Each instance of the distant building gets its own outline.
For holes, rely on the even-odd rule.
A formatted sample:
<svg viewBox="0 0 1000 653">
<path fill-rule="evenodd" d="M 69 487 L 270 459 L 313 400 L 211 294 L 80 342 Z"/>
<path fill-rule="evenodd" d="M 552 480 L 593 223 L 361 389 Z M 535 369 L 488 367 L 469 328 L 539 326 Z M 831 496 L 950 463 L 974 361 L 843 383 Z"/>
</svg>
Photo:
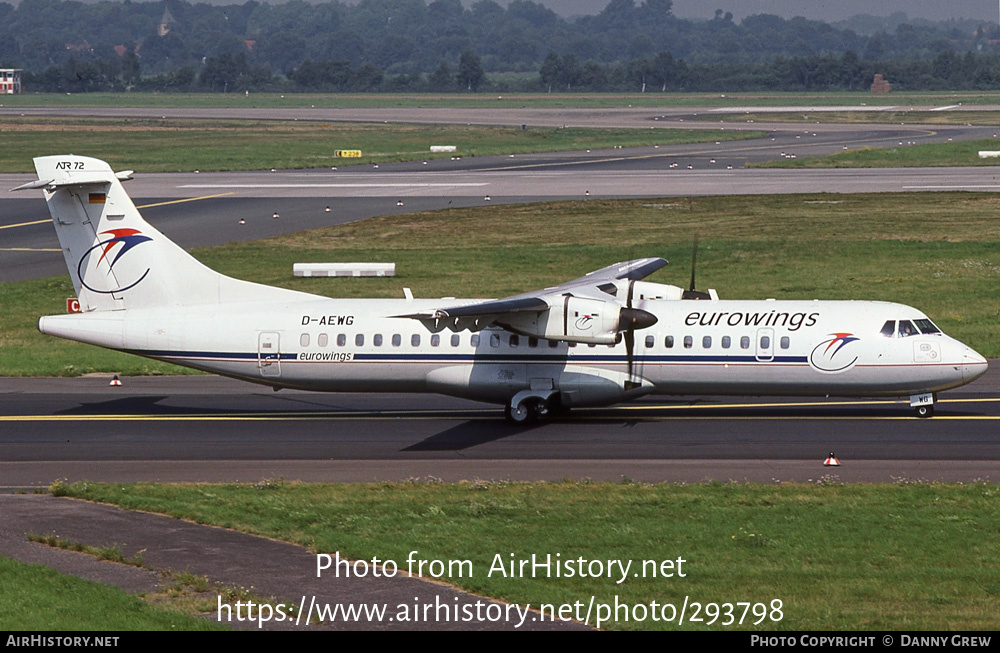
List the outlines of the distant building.
<svg viewBox="0 0 1000 653">
<path fill-rule="evenodd" d="M 871 93 L 887 93 L 891 92 L 891 86 L 889 82 L 883 78 L 883 74 L 875 74 L 873 83 L 870 89 Z"/>
<path fill-rule="evenodd" d="M 20 94 L 22 91 L 21 76 L 23 69 L 0 69 L 0 94 Z"/>
<path fill-rule="evenodd" d="M 167 7 L 164 12 L 158 27 L 158 35 L 162 37 L 167 35 L 176 23 L 176 21 Z"/>
</svg>

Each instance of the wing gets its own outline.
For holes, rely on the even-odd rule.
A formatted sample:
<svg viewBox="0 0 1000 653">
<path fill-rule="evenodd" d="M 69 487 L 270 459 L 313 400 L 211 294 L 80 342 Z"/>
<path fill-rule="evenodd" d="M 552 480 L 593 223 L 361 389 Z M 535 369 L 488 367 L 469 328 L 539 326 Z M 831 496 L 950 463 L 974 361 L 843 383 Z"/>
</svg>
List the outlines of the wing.
<svg viewBox="0 0 1000 653">
<path fill-rule="evenodd" d="M 604 282 L 627 279 L 633 281 L 642 279 L 669 264 L 664 258 L 643 258 L 619 263 L 591 272 L 584 276 L 559 285 L 545 291 L 561 292 L 565 290 L 587 285 L 598 287 Z"/>
<path fill-rule="evenodd" d="M 494 324 L 519 333 L 550 338 L 571 339 L 568 317 L 571 313 L 598 317 L 603 316 L 603 320 L 591 320 L 595 325 L 596 342 L 606 343 L 613 342 L 626 321 L 636 328 L 654 318 L 644 311 L 625 307 L 615 299 L 615 280 L 640 280 L 669 263 L 660 257 L 633 260 L 612 265 L 559 285 L 506 298 L 437 308 L 426 312 L 395 316 L 422 320 L 433 332 L 446 328 L 456 331 L 467 329 L 476 331 Z M 595 341 L 585 333 L 581 338 L 571 338 L 576 341 L 589 342 Z"/>
</svg>

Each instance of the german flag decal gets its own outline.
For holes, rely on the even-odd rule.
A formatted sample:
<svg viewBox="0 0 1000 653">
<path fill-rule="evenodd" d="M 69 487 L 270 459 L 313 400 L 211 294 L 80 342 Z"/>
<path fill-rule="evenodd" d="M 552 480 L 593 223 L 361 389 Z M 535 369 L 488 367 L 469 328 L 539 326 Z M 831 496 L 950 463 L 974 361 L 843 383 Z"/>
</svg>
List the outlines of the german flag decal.
<svg viewBox="0 0 1000 653">
<path fill-rule="evenodd" d="M 89 204 L 106 204 L 106 193 L 89 193 Z"/>
</svg>

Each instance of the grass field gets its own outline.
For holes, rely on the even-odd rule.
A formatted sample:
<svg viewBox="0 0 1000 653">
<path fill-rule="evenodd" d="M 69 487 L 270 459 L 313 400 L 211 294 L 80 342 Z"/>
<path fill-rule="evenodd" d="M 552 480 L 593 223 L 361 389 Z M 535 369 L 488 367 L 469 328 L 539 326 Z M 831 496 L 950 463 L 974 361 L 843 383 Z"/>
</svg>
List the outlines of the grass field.
<svg viewBox="0 0 1000 653">
<path fill-rule="evenodd" d="M 842 485 L 828 475 L 802 485 L 592 483 L 582 480 L 552 484 L 481 481 L 453 484 L 430 482 L 324 485 L 280 482 L 232 485 L 109 485 L 86 483 L 60 487 L 60 493 L 232 528 L 305 545 L 316 552 L 369 561 L 374 557 L 395 561 L 404 575 L 411 550 L 418 560 L 470 561 L 462 572 L 440 578 L 477 594 L 533 606 L 590 601 L 634 605 L 702 603 L 704 621 L 676 624 L 623 616 L 601 627 L 622 629 L 885 630 L 994 630 L 1000 602 L 1000 579 L 997 486 L 989 483 L 950 485 L 922 483 L 913 478 L 895 485 Z M 628 574 L 596 577 L 505 577 L 495 564 L 530 558 L 532 554 L 568 560 L 633 561 Z M 741 616 L 726 617 L 708 603 L 755 603 L 744 624 L 723 625 Z M 659 574 L 665 560 L 674 561 L 673 577 Z"/>
<path fill-rule="evenodd" d="M 689 107 L 756 106 L 904 106 L 908 105 L 931 106 L 1000 104 L 1000 91 L 941 91 L 876 95 L 866 92 L 798 93 L 659 93 L 485 93 L 425 94 L 292 94 L 254 93 L 249 95 L 209 93 L 124 93 L 50 94 L 28 93 L 16 96 L 4 96 L 0 106 L 5 107 L 164 107 L 368 108 L 373 107 L 518 108 L 527 106 L 532 108 Z"/>
<path fill-rule="evenodd" d="M 474 156 L 735 140 L 759 137 L 761 133 L 714 129 L 666 130 L 551 128 L 523 129 L 498 127 L 359 124 L 288 121 L 186 120 L 0 117 L 0 139 L 17 141 L 17 148 L 0 148 L 0 170 L 7 172 L 32 172 L 32 157 L 70 152 L 107 160 L 114 169 L 134 169 L 153 172 L 311 168 L 450 157 L 456 154 L 431 154 L 430 145 L 455 145 L 459 156 Z M 337 158 L 336 150 L 362 150 L 361 158 Z"/>
<path fill-rule="evenodd" d="M 1000 166 L 1000 158 L 980 158 L 977 153 L 981 150 L 995 151 L 1000 150 L 1000 139 L 985 139 L 985 140 L 940 143 L 914 145 L 904 145 L 879 149 L 873 148 L 864 148 L 844 151 L 827 156 L 788 159 L 752 164 L 747 167 L 786 168 L 847 168 L 870 167 L 932 167 L 955 166 Z"/>
<path fill-rule="evenodd" d="M 216 623 L 190 616 L 195 612 L 189 603 L 172 610 L 157 607 L 121 590 L 63 574 L 39 565 L 30 565 L 0 556 L 0 626 L 0 630 L 9 632 L 24 631 L 99 631 L 112 635 L 120 631 L 227 630 Z"/>
<path fill-rule="evenodd" d="M 991 358 L 1000 356 L 997 322 L 1000 311 L 1000 223 L 995 219 L 1000 199 L 988 193 L 916 193 L 912 194 L 747 196 L 572 202 L 470 208 L 392 216 L 271 239 L 193 251 L 207 265 L 230 276 L 335 297 L 401 297 L 404 285 L 420 297 L 500 297 L 552 285 L 617 261 L 644 256 L 663 256 L 674 264 L 650 277 L 651 281 L 686 285 L 694 234 L 700 236 L 698 286 L 716 288 L 724 299 L 874 299 L 896 301 L 921 308 L 947 332 Z M 41 335 L 36 327 L 39 316 L 64 312 L 66 298 L 74 295 L 68 276 L 0 285 L 0 375 L 74 375 L 99 371 L 132 374 L 183 373 L 182 368 Z M 388 259 L 397 263 L 397 277 L 377 279 L 295 278 L 290 274 L 293 262 Z"/>
</svg>

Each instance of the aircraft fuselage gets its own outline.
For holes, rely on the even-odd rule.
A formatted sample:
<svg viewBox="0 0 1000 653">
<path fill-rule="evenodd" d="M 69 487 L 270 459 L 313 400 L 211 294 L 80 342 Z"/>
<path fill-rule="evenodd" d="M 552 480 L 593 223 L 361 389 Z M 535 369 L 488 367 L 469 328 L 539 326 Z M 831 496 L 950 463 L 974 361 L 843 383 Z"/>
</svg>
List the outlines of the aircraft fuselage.
<svg viewBox="0 0 1000 653">
<path fill-rule="evenodd" d="M 921 333 L 915 325 L 929 320 L 917 310 L 895 303 L 863 301 L 727 301 L 647 300 L 636 305 L 658 317 L 656 325 L 636 332 L 632 388 L 628 388 L 626 345 L 588 345 L 535 338 L 492 327 L 476 332 L 435 331 L 419 321 L 395 316 L 436 304 L 441 300 L 353 300 L 317 298 L 313 300 L 185 307 L 181 313 L 169 307 L 46 317 L 39 322 L 42 331 L 169 362 L 278 387 L 333 391 L 433 392 L 505 404 L 517 391 L 548 386 L 561 394 L 566 406 L 604 404 L 643 394 L 707 394 L 899 396 L 936 392 L 961 385 L 986 372 L 986 360 L 967 346 L 941 332 Z M 904 321 L 914 327 L 912 336 L 899 332 Z"/>
</svg>

